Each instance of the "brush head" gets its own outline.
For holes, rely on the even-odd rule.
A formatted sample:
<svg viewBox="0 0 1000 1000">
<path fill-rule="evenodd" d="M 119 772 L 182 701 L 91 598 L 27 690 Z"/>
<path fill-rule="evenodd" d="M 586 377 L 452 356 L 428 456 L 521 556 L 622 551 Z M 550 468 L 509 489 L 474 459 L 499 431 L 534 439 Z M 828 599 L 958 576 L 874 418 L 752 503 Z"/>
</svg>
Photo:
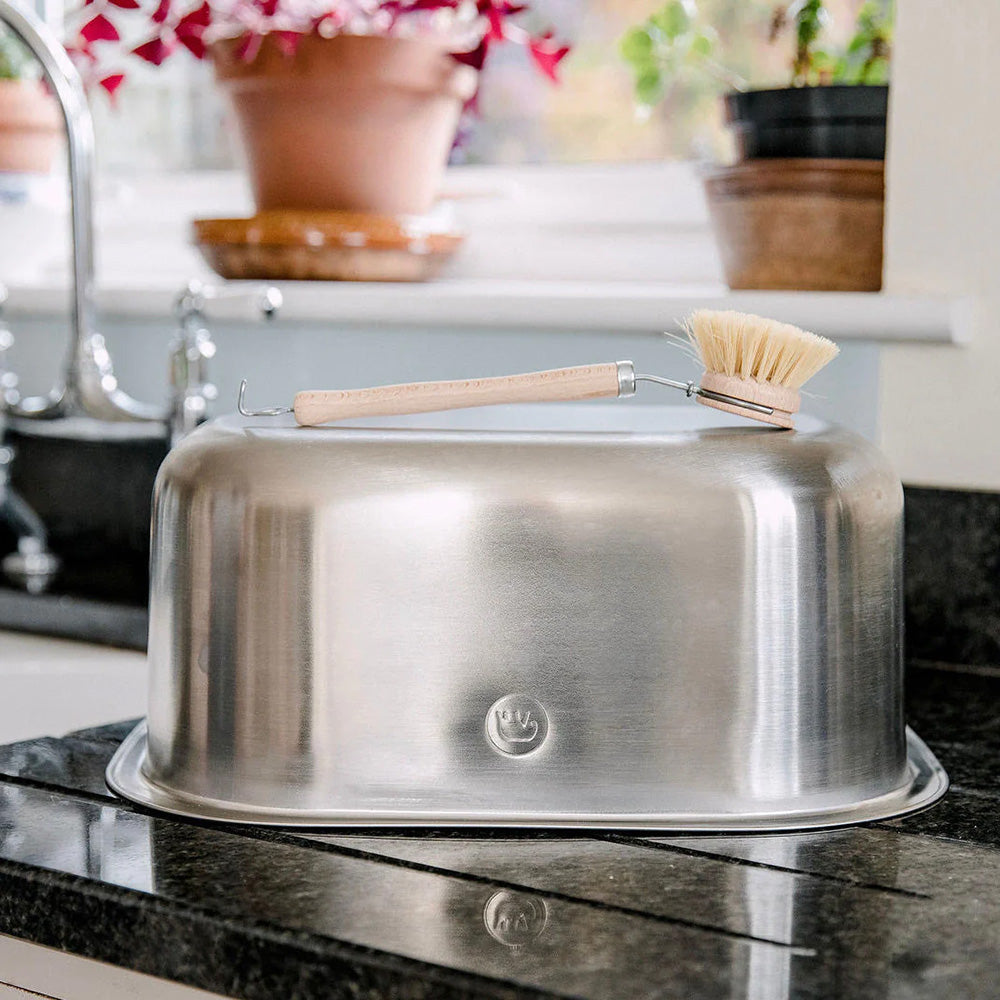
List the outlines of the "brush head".
<svg viewBox="0 0 1000 1000">
<path fill-rule="evenodd" d="M 792 415 L 800 408 L 800 387 L 839 353 L 839 347 L 830 340 L 786 323 L 736 311 L 696 310 L 683 325 L 693 347 L 705 368 L 700 388 L 773 408 L 774 414 L 767 415 L 699 395 L 697 400 L 706 405 L 782 427 L 792 427 Z"/>
</svg>

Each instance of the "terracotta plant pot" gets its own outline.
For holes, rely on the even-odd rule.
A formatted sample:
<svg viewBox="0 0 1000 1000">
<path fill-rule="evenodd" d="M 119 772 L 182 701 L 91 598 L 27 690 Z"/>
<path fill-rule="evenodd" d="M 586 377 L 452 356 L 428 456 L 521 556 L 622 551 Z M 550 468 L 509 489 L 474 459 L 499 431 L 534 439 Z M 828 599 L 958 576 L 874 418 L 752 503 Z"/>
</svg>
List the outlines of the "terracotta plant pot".
<svg viewBox="0 0 1000 1000">
<path fill-rule="evenodd" d="M 881 288 L 884 186 L 884 162 L 879 160 L 811 159 L 774 159 L 753 159 L 710 171 L 704 178 L 709 207 L 729 287 L 736 289 L 782 289 L 848 291 L 874 291 Z"/>
<path fill-rule="evenodd" d="M 875 291 L 881 288 L 884 199 L 884 159 L 888 86 L 822 86 L 730 93 L 725 99 L 728 122 L 739 146 L 740 162 L 709 171 L 705 177 L 706 194 L 727 280 L 732 289 Z"/>
<path fill-rule="evenodd" d="M 452 144 L 463 105 L 476 89 L 477 72 L 453 60 L 445 49 L 426 40 L 343 35 L 332 38 L 304 35 L 294 56 L 285 56 L 271 36 L 266 36 L 256 57 L 247 63 L 238 59 L 236 40 L 219 41 L 212 49 L 217 78 L 228 92 L 237 116 L 258 210 L 289 209 L 348 210 L 389 214 L 419 214 L 430 210 Z"/>
<path fill-rule="evenodd" d="M 23 173 L 49 173 L 58 144 L 61 120 L 56 102 L 36 80 L 0 80 L 0 171 Z"/>
</svg>

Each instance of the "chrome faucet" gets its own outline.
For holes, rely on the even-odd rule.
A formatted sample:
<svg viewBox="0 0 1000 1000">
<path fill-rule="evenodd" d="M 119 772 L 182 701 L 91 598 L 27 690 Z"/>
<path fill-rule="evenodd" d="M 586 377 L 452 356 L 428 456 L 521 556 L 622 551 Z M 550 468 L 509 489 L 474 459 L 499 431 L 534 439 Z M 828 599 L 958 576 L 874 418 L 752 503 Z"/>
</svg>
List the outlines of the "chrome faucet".
<svg viewBox="0 0 1000 1000">
<path fill-rule="evenodd" d="M 200 280 L 190 280 L 175 301 L 175 313 L 180 327 L 170 346 L 170 402 L 168 406 L 171 442 L 175 443 L 192 431 L 205 419 L 210 402 L 216 398 L 216 388 L 208 376 L 207 367 L 216 350 L 207 322 L 207 304 L 214 300 L 251 297 L 253 310 L 265 320 L 274 319 L 282 305 L 282 294 L 274 286 L 262 285 L 249 292 L 242 288 L 230 288 L 205 285 Z"/>
<path fill-rule="evenodd" d="M 139 402 L 119 388 L 104 338 L 96 329 L 94 286 L 93 190 L 94 136 L 92 120 L 81 78 L 62 45 L 38 18 L 7 0 L 0 0 L 0 18 L 35 55 L 59 104 L 66 127 L 70 189 L 73 277 L 72 327 L 69 351 L 61 376 L 47 396 L 5 402 L 6 412 L 19 417 L 42 419 L 83 415 L 108 421 L 164 421 L 169 416 L 165 408 Z"/>
<path fill-rule="evenodd" d="M 32 594 L 43 593 L 60 568 L 60 560 L 48 549 L 48 537 L 45 525 L 37 514 L 11 486 L 9 472 L 14 456 L 13 449 L 3 443 L 3 409 L 0 405 L 0 524 L 6 525 L 14 534 L 17 545 L 16 550 L 0 559 L 0 573 Z M 3 320 L 2 309 L 7 296 L 6 288 L 0 284 L 0 403 L 15 396 L 17 379 L 6 363 L 7 353 L 15 340 Z"/>
<path fill-rule="evenodd" d="M 176 303 L 180 329 L 171 347 L 171 398 L 168 407 L 142 403 L 120 390 L 105 340 L 96 327 L 93 208 L 94 136 L 92 119 L 81 79 L 62 45 L 36 16 L 12 4 L 11 0 L 0 0 L 0 20 L 33 52 L 61 109 L 67 136 L 72 248 L 72 302 L 70 344 L 60 376 L 46 396 L 23 399 L 18 392 L 16 375 L 5 367 L 5 356 L 14 339 L 0 322 L 0 522 L 5 522 L 17 537 L 17 550 L 0 559 L 0 573 L 33 594 L 44 592 L 60 569 L 60 559 L 49 550 L 45 524 L 10 486 L 9 469 L 15 456 L 12 448 L 3 444 L 5 416 L 41 420 L 78 416 L 103 421 L 149 422 L 162 425 L 155 433 L 169 432 L 173 443 L 202 421 L 215 391 L 207 375 L 207 364 L 215 350 L 205 320 L 205 302 L 210 299 L 253 295 L 256 312 L 270 319 L 281 305 L 281 294 L 274 288 L 213 289 L 194 282 L 188 285 Z M 6 293 L 0 288 L 0 306 Z"/>
</svg>

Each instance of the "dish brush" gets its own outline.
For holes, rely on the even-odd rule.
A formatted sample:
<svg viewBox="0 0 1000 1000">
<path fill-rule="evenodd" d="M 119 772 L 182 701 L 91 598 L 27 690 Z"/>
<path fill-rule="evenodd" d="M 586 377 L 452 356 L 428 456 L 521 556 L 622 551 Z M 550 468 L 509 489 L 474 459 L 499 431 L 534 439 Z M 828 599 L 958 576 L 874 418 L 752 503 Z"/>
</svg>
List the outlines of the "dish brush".
<svg viewBox="0 0 1000 1000">
<path fill-rule="evenodd" d="M 683 324 L 691 345 L 705 369 L 698 388 L 691 393 L 703 404 L 779 426 L 791 428 L 793 416 L 801 404 L 800 388 L 839 354 L 839 347 L 832 341 L 793 325 L 734 311 L 696 310 Z M 770 413 L 747 412 L 746 404 L 751 402 L 769 409 Z"/>
<path fill-rule="evenodd" d="M 786 323 L 734 311 L 696 310 L 683 324 L 689 348 L 706 368 L 699 384 L 636 372 L 631 360 L 480 379 L 410 383 L 344 390 L 308 390 L 297 392 L 292 405 L 253 410 L 245 407 L 246 379 L 240 385 L 238 409 L 245 416 L 272 416 L 291 412 L 301 426 L 314 426 L 342 419 L 427 412 L 487 405 L 633 396 L 638 382 L 644 381 L 679 389 L 705 405 L 788 429 L 800 405 L 800 387 L 838 354 L 840 349 L 830 340 Z"/>
</svg>

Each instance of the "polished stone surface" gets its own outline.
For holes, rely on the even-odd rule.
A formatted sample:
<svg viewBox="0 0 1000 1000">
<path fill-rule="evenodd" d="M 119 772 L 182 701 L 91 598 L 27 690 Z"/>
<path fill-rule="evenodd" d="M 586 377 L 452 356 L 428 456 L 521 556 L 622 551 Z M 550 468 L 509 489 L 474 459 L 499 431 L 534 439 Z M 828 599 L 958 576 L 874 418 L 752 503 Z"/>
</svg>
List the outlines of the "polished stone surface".
<svg viewBox="0 0 1000 1000">
<path fill-rule="evenodd" d="M 1000 666 L 1000 493 L 905 487 L 906 632 L 909 657 L 953 664 Z"/>
<path fill-rule="evenodd" d="M 233 828 L 151 816 L 114 799 L 103 786 L 103 768 L 131 722 L 0 749 L 0 931 L 231 996 L 248 998 L 429 997 L 739 998 L 994 998 L 1000 939 L 1000 673 L 918 668 L 909 673 L 909 720 L 951 771 L 956 785 L 939 807 L 900 821 L 822 833 L 747 837 L 578 836 L 498 833 L 350 834 Z"/>
</svg>

